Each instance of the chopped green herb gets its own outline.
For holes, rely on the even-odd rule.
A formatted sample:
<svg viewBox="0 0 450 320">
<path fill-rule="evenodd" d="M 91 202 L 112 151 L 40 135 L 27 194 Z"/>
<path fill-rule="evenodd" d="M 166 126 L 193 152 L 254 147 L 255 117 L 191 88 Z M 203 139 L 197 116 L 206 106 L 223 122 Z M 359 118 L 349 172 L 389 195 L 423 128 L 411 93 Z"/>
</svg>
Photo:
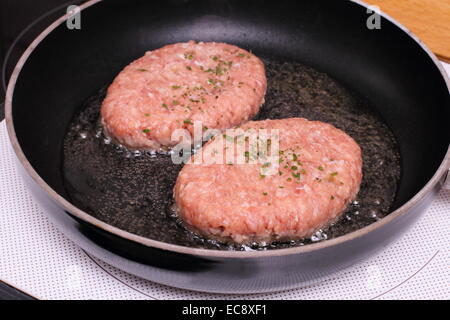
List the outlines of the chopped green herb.
<svg viewBox="0 0 450 320">
<path fill-rule="evenodd" d="M 226 73 L 226 69 L 222 69 L 220 66 L 217 66 L 214 71 L 214 73 L 218 76 L 220 76 L 224 74 L 225 71 Z"/>
<path fill-rule="evenodd" d="M 148 113 L 143 114 L 147 117 L 150 117 L 150 114 Z"/>
<path fill-rule="evenodd" d="M 168 108 L 167 104 L 163 103 L 165 104 L 162 104 L 162 107 L 168 110 L 170 109 Z"/>
<path fill-rule="evenodd" d="M 148 70 L 147 69 L 139 68 L 141 69 L 137 69 L 137 71 L 144 72 L 148 72 Z"/>
<path fill-rule="evenodd" d="M 320 171 L 324 171 L 324 167 L 323 166 L 319 166 L 318 168 Z"/>
<path fill-rule="evenodd" d="M 334 172 L 330 174 L 333 178 L 334 177 L 338 175 L 338 172 Z"/>
<path fill-rule="evenodd" d="M 189 119 L 188 119 L 184 121 L 184 124 L 193 125 L 192 121 Z"/>
<path fill-rule="evenodd" d="M 262 179 L 266 178 L 266 175 L 261 174 L 260 177 Z"/>
<path fill-rule="evenodd" d="M 296 173 L 292 173 L 292 176 L 297 179 L 300 179 L 301 175 L 300 173 L 294 174 Z"/>
<path fill-rule="evenodd" d="M 240 53 L 239 52 L 238 57 L 245 57 L 245 54 L 244 53 Z"/>
<path fill-rule="evenodd" d="M 293 166 L 292 165 L 291 170 L 296 171 L 298 170 L 298 167 L 297 166 Z"/>
<path fill-rule="evenodd" d="M 231 142 L 235 142 L 235 138 L 227 135 L 225 133 L 223 136 L 227 141 Z"/>
<path fill-rule="evenodd" d="M 171 89 L 177 90 L 181 88 L 181 86 L 175 85 L 171 87 L 173 88 Z"/>
<path fill-rule="evenodd" d="M 194 57 L 194 52 L 186 52 L 184 55 L 185 59 L 192 60 Z"/>
<path fill-rule="evenodd" d="M 142 132 L 146 134 L 150 133 L 150 129 L 146 129 L 142 130 Z"/>
<path fill-rule="evenodd" d="M 172 105 L 175 106 L 179 105 L 181 103 L 179 101 L 175 100 L 173 102 L 172 100 Z"/>
</svg>

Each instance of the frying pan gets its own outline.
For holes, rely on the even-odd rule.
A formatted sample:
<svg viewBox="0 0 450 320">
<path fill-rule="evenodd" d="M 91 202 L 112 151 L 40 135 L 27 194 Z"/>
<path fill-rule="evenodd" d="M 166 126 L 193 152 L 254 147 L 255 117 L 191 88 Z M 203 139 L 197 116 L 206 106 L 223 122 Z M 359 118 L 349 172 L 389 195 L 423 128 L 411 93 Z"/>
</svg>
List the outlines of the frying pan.
<svg viewBox="0 0 450 320">
<path fill-rule="evenodd" d="M 450 113 L 449 81 L 434 55 L 411 33 L 388 16 L 382 15 L 381 29 L 370 30 L 366 23 L 369 16 L 366 4 L 357 1 L 217 0 L 173 0 L 165 1 L 121 0 L 93 1 L 81 5 L 81 29 L 68 30 L 65 22 L 68 16 L 60 18 L 36 39 L 21 58 L 10 80 L 6 100 L 6 121 L 10 139 L 26 182 L 46 213 L 59 229 L 88 253 L 132 274 L 163 284 L 194 290 L 225 293 L 251 293 L 290 289 L 311 283 L 354 264 L 382 249 L 408 229 L 422 214 L 441 188 L 450 166 L 449 151 L 450 132 L 448 124 Z M 392 130 L 399 144 L 402 158 L 402 176 L 392 213 L 367 227 L 337 238 L 300 247 L 260 252 L 216 251 L 169 244 L 131 234 L 94 218 L 70 203 L 64 188 L 61 167 L 63 138 L 77 107 L 100 86 L 111 81 L 124 66 L 147 51 L 168 44 L 192 39 L 233 43 L 265 54 L 289 57 L 327 73 L 368 100 Z"/>
</svg>

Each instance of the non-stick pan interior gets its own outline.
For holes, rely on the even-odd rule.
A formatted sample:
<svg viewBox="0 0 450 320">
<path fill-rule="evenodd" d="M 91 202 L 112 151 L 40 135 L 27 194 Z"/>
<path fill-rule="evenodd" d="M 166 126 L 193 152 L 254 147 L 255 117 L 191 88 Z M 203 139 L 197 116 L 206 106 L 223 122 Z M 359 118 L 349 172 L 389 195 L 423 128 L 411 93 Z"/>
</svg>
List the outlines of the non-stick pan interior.
<svg viewBox="0 0 450 320">
<path fill-rule="evenodd" d="M 53 189 L 66 198 L 61 168 L 63 140 L 70 121 L 84 101 L 103 85 L 109 83 L 124 66 L 147 51 L 171 43 L 192 40 L 228 42 L 270 56 L 284 57 L 301 62 L 328 74 L 369 101 L 390 127 L 399 143 L 402 159 L 402 178 L 393 210 L 398 208 L 415 195 L 429 180 L 442 162 L 450 140 L 447 124 L 450 108 L 448 92 L 441 75 L 432 60 L 422 48 L 404 32 L 386 20 L 382 20 L 381 30 L 368 30 L 366 23 L 369 16 L 363 6 L 347 1 L 227 1 L 223 0 L 197 1 L 126 1 L 110 0 L 93 5 L 81 13 L 81 30 L 69 30 L 64 23 L 47 36 L 34 51 L 21 71 L 13 96 L 13 121 L 20 146 L 36 171 Z"/>
</svg>

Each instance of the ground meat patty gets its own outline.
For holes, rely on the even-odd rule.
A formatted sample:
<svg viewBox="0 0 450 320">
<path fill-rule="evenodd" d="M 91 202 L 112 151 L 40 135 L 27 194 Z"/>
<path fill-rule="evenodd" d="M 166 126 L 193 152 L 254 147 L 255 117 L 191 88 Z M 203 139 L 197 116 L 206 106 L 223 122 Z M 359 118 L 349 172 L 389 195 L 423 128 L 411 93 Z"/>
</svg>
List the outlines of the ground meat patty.
<svg viewBox="0 0 450 320">
<path fill-rule="evenodd" d="M 192 135 L 194 121 L 200 121 L 205 128 L 222 130 L 241 124 L 256 115 L 264 101 L 267 84 L 263 62 L 254 55 L 235 46 L 222 43 L 198 43 L 197 42 L 180 43 L 166 46 L 160 49 L 149 52 L 143 57 L 133 62 L 120 73 L 109 88 L 101 109 L 102 122 L 107 135 L 130 149 L 158 150 L 162 147 L 173 147 L 180 141 L 176 139 L 172 140 L 172 133 L 178 129 L 188 129 Z"/>
<path fill-rule="evenodd" d="M 250 163 L 251 152 L 245 151 L 245 164 L 233 163 L 237 158 L 222 164 L 213 164 L 210 158 L 222 151 L 221 156 L 226 154 L 230 147 L 224 140 L 231 140 L 235 145 L 239 144 L 236 134 L 219 136 L 204 146 L 203 151 L 195 155 L 180 173 L 174 190 L 174 194 L 180 217 L 195 231 L 210 238 L 240 243 L 259 242 L 270 242 L 276 240 L 289 240 L 305 238 L 336 220 L 358 193 L 362 177 L 362 159 L 361 150 L 357 143 L 344 132 L 326 123 L 309 121 L 305 119 L 294 118 L 282 120 L 271 120 L 248 123 L 241 127 L 246 132 L 252 129 L 267 129 L 269 134 L 268 144 L 272 143 L 274 128 L 279 130 L 275 137 L 279 137 L 279 165 L 274 174 L 264 175 L 264 169 L 274 165 L 274 163 Z M 245 137 L 244 149 L 249 150 L 250 143 Z M 203 164 L 194 164 L 202 158 Z"/>
</svg>

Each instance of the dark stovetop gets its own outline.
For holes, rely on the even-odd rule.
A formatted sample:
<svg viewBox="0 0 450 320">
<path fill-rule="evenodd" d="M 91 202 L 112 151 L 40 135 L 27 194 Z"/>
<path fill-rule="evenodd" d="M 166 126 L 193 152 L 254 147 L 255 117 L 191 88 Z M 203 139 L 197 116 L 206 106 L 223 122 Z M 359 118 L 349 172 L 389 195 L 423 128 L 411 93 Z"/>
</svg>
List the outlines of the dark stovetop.
<svg viewBox="0 0 450 320">
<path fill-rule="evenodd" d="M 42 0 L 38 1 L 24 0 L 0 0 L 0 61 L 1 69 L 0 110 L 0 122 L 4 117 L 4 102 L 7 84 L 13 69 L 22 54 L 37 35 L 55 20 L 66 12 L 67 7 L 72 4 L 78 4 L 85 1 L 51 0 Z M 7 279 L 0 279 L 0 300 L 33 299 L 34 298 L 10 286 L 1 280 L 7 281 Z"/>
<path fill-rule="evenodd" d="M 0 300 L 34 300 L 35 298 L 26 294 L 7 284 L 1 281 L 0 282 Z"/>
</svg>

